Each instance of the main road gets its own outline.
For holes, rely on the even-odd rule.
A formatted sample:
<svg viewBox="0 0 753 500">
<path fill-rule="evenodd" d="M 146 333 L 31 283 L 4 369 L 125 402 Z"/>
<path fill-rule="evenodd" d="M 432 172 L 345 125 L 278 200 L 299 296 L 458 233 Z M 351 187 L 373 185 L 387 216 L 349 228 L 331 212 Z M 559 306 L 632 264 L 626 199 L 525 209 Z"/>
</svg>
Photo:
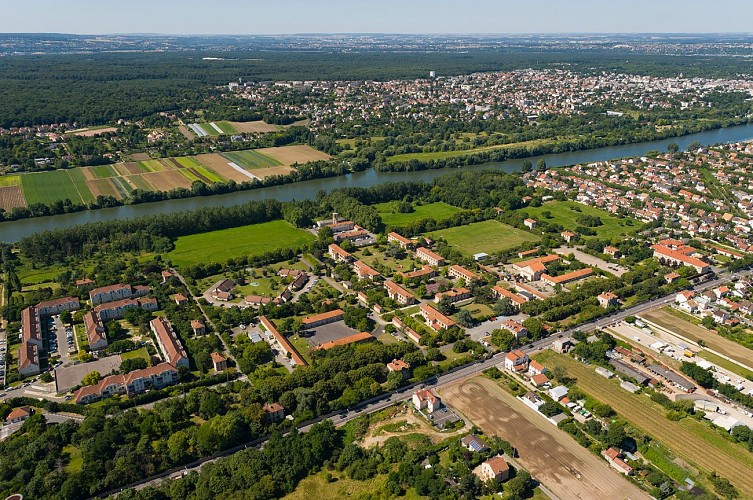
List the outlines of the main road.
<svg viewBox="0 0 753 500">
<path fill-rule="evenodd" d="M 297 426 L 299 431 L 306 432 L 314 425 L 324 420 L 330 420 L 338 427 L 364 414 L 374 413 L 397 403 L 408 401 L 412 396 L 412 392 L 418 388 L 437 388 L 451 384 L 467 377 L 472 377 L 502 362 L 505 352 L 500 352 L 483 360 L 459 367 L 452 371 L 432 378 L 427 381 L 413 383 L 393 391 L 362 402 L 350 409 L 340 412 L 333 412 Z M 587 332 L 602 328 L 612 323 L 670 303 L 674 300 L 674 293 L 645 302 L 580 325 L 576 327 L 530 343 L 520 348 L 527 354 L 539 351 L 549 346 L 556 339 L 568 339 L 576 331 Z M 181 467 L 175 468 L 132 483 L 118 490 L 114 490 L 101 494 L 100 497 L 106 497 L 128 488 L 135 488 L 139 489 L 158 484 L 164 478 L 181 476 L 193 471 L 199 471 L 202 466 L 247 448 L 262 446 L 269 437 L 263 437 L 196 461 Z M 753 271 L 747 270 L 734 273 L 722 273 L 691 286 L 691 290 L 716 288 L 731 278 L 750 275 Z"/>
</svg>

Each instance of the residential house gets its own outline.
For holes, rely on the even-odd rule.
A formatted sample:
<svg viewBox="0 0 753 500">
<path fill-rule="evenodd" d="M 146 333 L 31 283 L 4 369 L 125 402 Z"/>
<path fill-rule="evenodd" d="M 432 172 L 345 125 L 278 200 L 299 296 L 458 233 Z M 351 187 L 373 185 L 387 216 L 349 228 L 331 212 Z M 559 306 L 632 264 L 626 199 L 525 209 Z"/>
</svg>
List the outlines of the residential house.
<svg viewBox="0 0 753 500">
<path fill-rule="evenodd" d="M 607 309 L 609 308 L 618 306 L 619 303 L 618 296 L 613 293 L 608 291 L 609 292 L 604 292 L 598 295 L 597 297 L 600 307 Z"/>
<path fill-rule="evenodd" d="M 522 372 L 526 371 L 530 360 L 527 354 L 519 350 L 515 350 L 506 354 L 504 361 L 504 365 L 505 369 L 515 372 Z"/>
<path fill-rule="evenodd" d="M 423 389 L 413 393 L 412 402 L 415 408 L 421 411 L 425 410 L 429 415 L 442 408 L 442 403 L 440 398 L 427 389 Z"/>
<path fill-rule="evenodd" d="M 193 319 L 195 320 L 191 320 L 191 327 L 192 331 L 195 336 L 204 335 L 206 332 L 206 327 L 204 323 L 198 320 Z"/>
<path fill-rule="evenodd" d="M 615 259 L 621 257 L 621 253 L 619 249 L 613 246 L 605 246 L 603 250 L 603 253 Z"/>
<path fill-rule="evenodd" d="M 633 469 L 622 459 L 622 455 L 620 451 L 614 448 L 610 448 L 602 452 L 602 455 L 608 462 L 612 467 L 621 473 L 627 475 L 633 475 Z"/>
<path fill-rule="evenodd" d="M 404 361 L 400 359 L 394 359 L 389 363 L 387 363 L 388 372 L 395 372 L 400 373 L 405 378 L 409 377 L 410 369 L 410 365 Z"/>
<path fill-rule="evenodd" d="M 388 242 L 395 242 L 404 249 L 408 250 L 414 248 L 416 243 L 414 241 L 404 237 L 396 232 L 390 232 L 387 237 Z"/>
<path fill-rule="evenodd" d="M 416 251 L 416 256 L 419 260 L 423 261 L 432 266 L 436 267 L 441 266 L 445 264 L 444 258 L 429 249 L 423 247 L 419 247 Z"/>
<path fill-rule="evenodd" d="M 6 417 L 6 423 L 10 424 L 19 423 L 24 421 L 32 415 L 34 410 L 29 406 L 22 406 L 13 409 Z"/>
<path fill-rule="evenodd" d="M 565 242 L 569 243 L 573 242 L 577 238 L 577 234 L 569 231 L 563 231 L 562 233 L 561 231 L 561 236 Z"/>
<path fill-rule="evenodd" d="M 509 477 L 510 470 L 509 466 L 503 457 L 498 455 L 485 461 L 479 466 L 477 475 L 482 482 L 493 481 L 501 482 L 507 480 Z"/>
<path fill-rule="evenodd" d="M 337 263 L 341 262 L 344 263 L 349 263 L 352 259 L 352 255 L 348 252 L 343 249 L 338 245 L 333 243 L 329 245 L 328 249 L 330 258 Z"/>
<path fill-rule="evenodd" d="M 538 224 L 537 220 L 529 218 L 528 218 L 524 220 L 524 226 L 528 228 L 528 229 L 532 229 L 536 228 Z"/>
<path fill-rule="evenodd" d="M 478 280 L 479 276 L 478 274 L 458 265 L 452 265 L 447 269 L 448 276 L 459 279 L 465 280 L 466 284 L 469 285 Z"/>
<path fill-rule="evenodd" d="M 277 422 L 282 421 L 285 417 L 285 411 L 283 406 L 276 402 L 274 403 L 268 404 L 263 407 L 263 410 L 266 414 L 266 418 L 265 416 L 267 422 Z"/>
<path fill-rule="evenodd" d="M 215 372 L 221 372 L 227 369 L 227 359 L 223 356 L 217 352 L 212 352 L 211 355 L 213 366 Z"/>
<path fill-rule="evenodd" d="M 131 396 L 142 393 L 151 388 L 159 389 L 178 382 L 179 374 L 175 366 L 168 363 L 161 363 L 155 366 L 133 371 L 125 375 L 110 375 L 101 380 L 98 384 L 82 387 L 74 394 L 74 401 L 78 404 L 86 404 L 118 394 Z"/>
<path fill-rule="evenodd" d="M 96 311 L 90 311 L 84 315 L 83 322 L 87 337 L 89 346 L 92 351 L 99 351 L 103 350 L 108 346 L 108 342 L 104 325 Z"/>
<path fill-rule="evenodd" d="M 507 319 L 499 325 L 504 329 L 513 333 L 518 340 L 524 337 L 528 334 L 527 328 L 521 323 L 515 320 L 511 319 Z"/>
<path fill-rule="evenodd" d="M 520 309 L 520 306 L 525 303 L 528 302 L 528 298 L 516 293 L 514 293 L 506 289 L 496 285 L 491 288 L 492 294 L 499 300 L 504 298 L 509 299 L 511 303 L 516 309 Z"/>
<path fill-rule="evenodd" d="M 549 380 L 547 376 L 545 374 L 541 373 L 539 374 L 533 375 L 531 378 L 531 382 L 534 387 L 538 388 L 543 387 L 549 384 Z"/>
<path fill-rule="evenodd" d="M 461 439 L 461 443 L 463 447 L 472 452 L 481 453 L 489 450 L 489 446 L 485 442 L 484 440 L 477 436 L 473 434 L 468 434 Z"/>
</svg>

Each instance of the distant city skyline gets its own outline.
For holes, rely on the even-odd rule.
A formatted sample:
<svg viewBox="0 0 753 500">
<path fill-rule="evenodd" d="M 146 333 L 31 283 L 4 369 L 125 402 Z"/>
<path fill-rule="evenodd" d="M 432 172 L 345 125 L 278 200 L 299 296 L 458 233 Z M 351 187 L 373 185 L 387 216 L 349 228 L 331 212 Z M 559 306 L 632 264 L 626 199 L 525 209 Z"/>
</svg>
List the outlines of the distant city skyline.
<svg viewBox="0 0 753 500">
<path fill-rule="evenodd" d="M 634 0 L 629 2 L 609 0 L 543 0 L 532 2 L 497 0 L 401 0 L 366 1 L 352 0 L 281 0 L 269 1 L 217 0 L 210 2 L 203 0 L 130 0 L 126 1 L 100 0 L 38 0 L 34 2 L 16 2 L 4 4 L 0 33 L 30 33 L 45 32 L 87 34 L 133 33 L 176 34 L 239 34 L 348 33 L 487 33 L 751 33 L 749 10 L 749 1 L 735 0 L 713 3 L 702 0 Z"/>
</svg>

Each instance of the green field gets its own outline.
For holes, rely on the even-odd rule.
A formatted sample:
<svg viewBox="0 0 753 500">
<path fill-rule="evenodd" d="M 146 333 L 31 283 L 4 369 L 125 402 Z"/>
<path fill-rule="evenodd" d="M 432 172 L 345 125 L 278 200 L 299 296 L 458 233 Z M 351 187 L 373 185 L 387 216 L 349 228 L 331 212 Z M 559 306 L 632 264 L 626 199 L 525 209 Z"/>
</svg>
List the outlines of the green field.
<svg viewBox="0 0 753 500">
<path fill-rule="evenodd" d="M 284 221 L 279 220 L 271 222 L 181 237 L 176 240 L 175 249 L 168 254 L 173 263 L 179 266 L 184 266 L 210 262 L 224 262 L 231 258 L 247 255 L 253 256 L 284 248 L 297 248 L 315 239 L 311 233 L 296 228 Z"/>
<path fill-rule="evenodd" d="M 433 239 L 441 237 L 446 240 L 448 244 L 458 249 L 463 253 L 469 256 L 481 252 L 490 253 L 502 251 L 516 247 L 525 242 L 536 242 L 540 240 L 538 236 L 499 222 L 495 220 L 490 220 L 463 226 L 454 227 L 426 234 Z"/>
<path fill-rule="evenodd" d="M 84 175 L 83 169 L 76 168 L 68 170 L 69 176 L 73 182 L 84 202 L 89 203 L 95 201 L 95 197 L 91 192 L 87 184 L 86 179 Z"/>
<path fill-rule="evenodd" d="M 220 121 L 222 122 L 216 122 L 216 124 L 224 133 L 229 135 L 238 133 L 236 129 L 229 123 L 225 121 Z"/>
<path fill-rule="evenodd" d="M 135 350 L 126 352 L 121 354 L 121 359 L 124 360 L 128 359 L 141 358 L 147 361 L 147 363 L 150 363 L 151 359 L 146 348 L 142 346 L 142 348 Z"/>
<path fill-rule="evenodd" d="M 212 182 L 226 182 L 226 180 L 214 171 L 204 166 L 194 167 L 194 170 L 202 175 Z"/>
<path fill-rule="evenodd" d="M 154 187 L 145 180 L 142 176 L 138 175 L 127 176 L 127 179 L 134 183 L 138 189 L 145 191 L 154 191 Z"/>
<path fill-rule="evenodd" d="M 539 207 L 527 207 L 519 210 L 542 223 L 547 222 L 562 225 L 565 230 L 573 231 L 579 225 L 576 221 L 582 215 L 598 216 L 604 225 L 592 228 L 597 233 L 598 237 L 607 238 L 620 237 L 640 230 L 644 226 L 641 222 L 631 219 L 619 218 L 599 209 L 571 201 L 554 201 L 545 203 Z M 549 212 L 551 218 L 544 217 L 544 212 Z"/>
<path fill-rule="evenodd" d="M 88 167 L 91 172 L 93 173 L 95 177 L 100 178 L 104 178 L 115 177 L 119 175 L 114 169 L 112 165 L 99 165 L 101 166 Z"/>
<path fill-rule="evenodd" d="M 389 226 L 399 226 L 406 225 L 416 220 L 429 219 L 439 220 L 448 218 L 454 214 L 462 210 L 443 202 L 437 202 L 424 205 L 414 206 L 414 212 L 410 213 L 396 213 L 392 212 L 393 203 L 382 203 L 375 205 L 384 223 Z"/>
<path fill-rule="evenodd" d="M 409 161 L 415 159 L 421 161 L 435 160 L 472 155 L 478 153 L 495 150 L 499 150 L 523 147 L 548 145 L 556 143 L 559 140 L 549 139 L 537 139 L 535 140 L 525 141 L 507 144 L 481 147 L 465 150 L 444 151 L 420 153 L 409 153 L 396 155 L 388 158 L 386 163 L 392 163 L 400 161 Z"/>
<path fill-rule="evenodd" d="M 222 153 L 222 156 L 242 167 L 248 169 L 265 168 L 282 165 L 279 161 L 253 150 L 242 151 Z"/>
<path fill-rule="evenodd" d="M 195 158 L 191 157 L 177 157 L 176 160 L 181 166 L 188 168 L 195 168 L 201 166 L 201 162 L 200 164 Z"/>
<path fill-rule="evenodd" d="M 46 172 L 29 174 L 22 176 L 21 181 L 22 191 L 28 205 L 36 203 L 50 204 L 60 200 L 70 199 L 75 204 L 81 204 L 82 198 L 67 171 L 63 170 L 57 170 Z"/>
<path fill-rule="evenodd" d="M 16 175 L 2 175 L 0 178 L 0 187 L 18 186 L 20 183 L 20 176 Z"/>
</svg>

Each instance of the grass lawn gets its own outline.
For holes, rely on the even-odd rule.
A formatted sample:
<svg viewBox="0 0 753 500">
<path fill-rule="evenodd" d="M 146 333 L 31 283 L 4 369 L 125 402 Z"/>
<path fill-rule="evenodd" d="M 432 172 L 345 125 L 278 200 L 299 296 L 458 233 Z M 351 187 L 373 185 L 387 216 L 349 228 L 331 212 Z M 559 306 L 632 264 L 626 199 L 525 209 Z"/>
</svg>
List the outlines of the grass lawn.
<svg viewBox="0 0 753 500">
<path fill-rule="evenodd" d="M 743 367 L 724 358 L 706 350 L 702 350 L 696 355 L 722 368 L 737 374 L 749 380 L 753 380 L 753 371 Z"/>
<path fill-rule="evenodd" d="M 440 220 L 448 218 L 454 214 L 462 210 L 443 202 L 437 202 L 424 205 L 414 206 L 415 211 L 411 213 L 396 213 L 392 212 L 393 203 L 382 203 L 375 205 L 384 223 L 390 226 L 402 226 L 417 220 L 428 219 Z"/>
<path fill-rule="evenodd" d="M 74 203 L 79 204 L 82 202 L 82 198 L 67 171 L 63 170 L 52 171 L 22 175 L 21 182 L 22 191 L 26 200 L 27 204 L 39 203 L 48 204 L 61 200 L 69 199 Z"/>
<path fill-rule="evenodd" d="M 54 266 L 36 269 L 26 265 L 21 267 L 17 270 L 17 274 L 23 285 L 46 283 L 53 281 L 56 277 L 65 271 L 65 267 L 61 266 L 60 267 Z"/>
<path fill-rule="evenodd" d="M 333 481 L 328 483 L 325 477 L 325 472 L 320 472 L 301 481 L 293 492 L 284 497 L 285 500 L 308 500 L 314 498 L 378 498 L 387 497 L 385 486 L 388 477 L 385 473 L 365 481 L 352 480 L 336 472 L 331 473 Z"/>
<path fill-rule="evenodd" d="M 63 448 L 63 452 L 68 454 L 70 458 L 68 464 L 66 464 L 65 469 L 69 474 L 74 473 L 80 472 L 83 465 L 83 460 L 80 449 L 77 447 L 72 445 L 68 445 Z"/>
<path fill-rule="evenodd" d="M 616 217 L 602 210 L 571 201 L 554 201 L 545 203 L 539 207 L 526 207 L 518 211 L 528 213 L 528 216 L 542 222 L 549 222 L 562 225 L 567 230 L 573 230 L 579 226 L 577 219 L 583 215 L 598 216 L 604 225 L 592 228 L 600 238 L 610 238 L 622 236 L 638 231 L 642 228 L 643 224 L 636 220 Z M 551 218 L 543 217 L 543 212 L 550 212 Z"/>
<path fill-rule="evenodd" d="M 288 339 L 302 357 L 310 364 L 312 363 L 312 358 L 310 352 L 311 346 L 307 340 L 297 335 L 291 335 Z"/>
<path fill-rule="evenodd" d="M 435 239 L 440 237 L 445 239 L 450 245 L 457 248 L 463 253 L 469 256 L 481 252 L 492 253 L 506 250 L 520 245 L 525 242 L 536 242 L 540 240 L 538 236 L 499 222 L 495 220 L 490 220 L 463 226 L 454 227 L 426 234 L 431 238 Z"/>
<path fill-rule="evenodd" d="M 123 360 L 130 359 L 141 358 L 145 359 L 150 364 L 151 359 L 145 346 L 141 348 L 136 350 L 126 352 L 121 354 L 121 359 Z"/>
<path fill-rule="evenodd" d="M 282 165 L 280 162 L 268 156 L 253 150 L 249 150 L 247 151 L 240 151 L 223 153 L 222 156 L 242 167 L 248 169 L 265 168 Z"/>
<path fill-rule="evenodd" d="M 474 319 L 484 316 L 488 316 L 493 315 L 493 311 L 485 304 L 481 304 L 471 303 L 460 307 L 461 310 L 466 310 L 470 312 Z"/>
<path fill-rule="evenodd" d="M 254 256 L 279 249 L 288 248 L 296 248 L 316 239 L 311 233 L 295 228 L 286 221 L 276 220 L 276 221 L 180 237 L 175 241 L 175 248 L 168 255 L 175 265 L 184 266 L 208 262 L 224 262 L 231 258 L 246 255 Z"/>
<path fill-rule="evenodd" d="M 575 378 L 577 386 L 592 397 L 613 407 L 618 414 L 633 425 L 662 443 L 670 452 L 691 464 L 708 472 L 714 470 L 718 471 L 735 485 L 745 497 L 750 497 L 753 492 L 753 477 L 750 473 L 753 468 L 753 456 L 738 444 L 731 442 L 710 427 L 708 423 L 697 421 L 691 418 L 685 418 L 680 421 L 671 421 L 665 417 L 666 410 L 645 396 L 631 394 L 619 388 L 617 379 L 608 380 L 597 374 L 593 368 L 578 362 L 568 356 L 547 351 L 533 357 L 551 370 L 560 365 L 566 370 L 567 376 Z"/>
</svg>

